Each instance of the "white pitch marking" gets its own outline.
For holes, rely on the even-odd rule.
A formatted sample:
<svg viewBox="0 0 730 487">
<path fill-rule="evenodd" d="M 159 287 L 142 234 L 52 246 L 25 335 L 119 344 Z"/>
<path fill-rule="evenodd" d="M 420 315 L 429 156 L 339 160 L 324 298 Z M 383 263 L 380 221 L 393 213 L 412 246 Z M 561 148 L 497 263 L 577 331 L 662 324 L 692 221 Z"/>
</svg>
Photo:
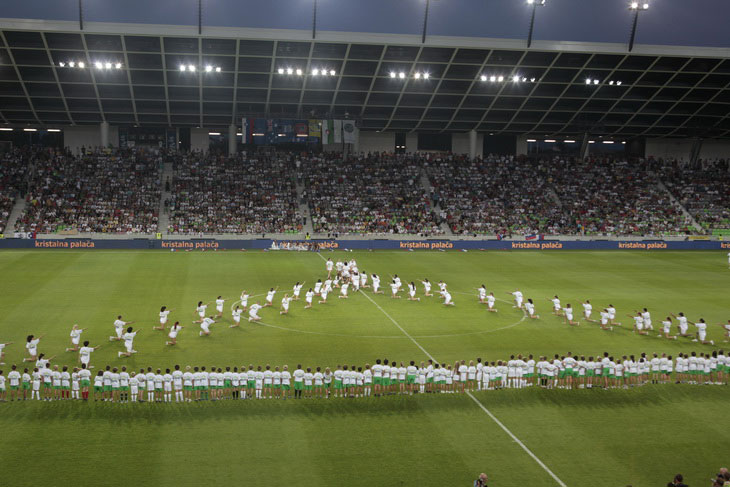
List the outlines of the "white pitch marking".
<svg viewBox="0 0 730 487">
<path fill-rule="evenodd" d="M 466 394 L 514 441 L 542 468 L 553 478 L 560 487 L 567 487 L 567 485 L 559 478 L 518 438 L 490 411 L 474 396 L 469 392 Z M 369 296 L 363 290 L 363 295 L 369 300 L 395 325 L 399 328 L 404 335 L 408 338 L 433 361 L 439 362 L 394 320 L 388 313 Z M 318 253 L 323 260 L 325 259 Z"/>
</svg>

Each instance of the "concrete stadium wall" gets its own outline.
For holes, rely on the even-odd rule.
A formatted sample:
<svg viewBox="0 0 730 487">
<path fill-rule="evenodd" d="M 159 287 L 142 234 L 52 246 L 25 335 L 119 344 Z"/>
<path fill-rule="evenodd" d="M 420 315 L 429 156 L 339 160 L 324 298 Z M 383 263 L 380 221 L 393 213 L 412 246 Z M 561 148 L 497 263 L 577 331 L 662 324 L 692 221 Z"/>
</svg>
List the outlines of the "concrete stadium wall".
<svg viewBox="0 0 730 487">
<path fill-rule="evenodd" d="M 395 132 L 371 132 L 361 131 L 359 138 L 359 151 L 364 153 L 371 152 L 393 152 L 395 148 Z M 417 149 L 415 148 L 409 150 L 414 151 Z"/>
<path fill-rule="evenodd" d="M 81 147 L 90 148 L 98 147 L 101 143 L 101 131 L 99 125 L 89 125 L 87 126 L 68 126 L 63 129 L 64 137 L 64 145 L 69 148 L 74 154 L 79 154 Z M 118 127 L 114 126 L 109 126 L 109 143 L 114 147 L 118 147 L 119 143 Z"/>
</svg>

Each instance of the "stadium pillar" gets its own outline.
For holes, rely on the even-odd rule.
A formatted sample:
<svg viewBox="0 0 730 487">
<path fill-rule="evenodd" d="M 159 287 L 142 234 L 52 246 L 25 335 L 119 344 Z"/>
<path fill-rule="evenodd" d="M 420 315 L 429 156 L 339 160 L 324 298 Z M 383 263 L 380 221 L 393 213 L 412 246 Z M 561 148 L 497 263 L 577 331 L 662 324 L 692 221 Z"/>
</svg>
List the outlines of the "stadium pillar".
<svg viewBox="0 0 730 487">
<path fill-rule="evenodd" d="M 237 138 L 236 134 L 237 132 L 236 125 L 230 124 L 228 132 L 228 155 L 235 155 L 237 152 Z"/>
<path fill-rule="evenodd" d="M 105 121 L 100 123 L 100 145 L 103 147 L 108 147 L 109 143 L 109 123 Z"/>
<path fill-rule="evenodd" d="M 477 156 L 477 133 L 474 129 L 469 132 L 469 156 L 470 160 L 474 160 Z"/>
</svg>

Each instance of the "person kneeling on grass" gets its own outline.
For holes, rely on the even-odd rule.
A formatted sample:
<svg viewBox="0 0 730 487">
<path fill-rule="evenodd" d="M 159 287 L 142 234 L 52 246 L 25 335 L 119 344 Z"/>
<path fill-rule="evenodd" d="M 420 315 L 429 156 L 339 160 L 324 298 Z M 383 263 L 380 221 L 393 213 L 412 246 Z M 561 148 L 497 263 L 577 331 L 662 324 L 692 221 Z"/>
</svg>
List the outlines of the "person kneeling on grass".
<svg viewBox="0 0 730 487">
<path fill-rule="evenodd" d="M 210 331 L 209 327 L 216 322 L 213 318 L 212 316 L 204 318 L 203 319 L 200 324 L 201 331 L 199 332 L 199 336 L 208 336 L 210 335 Z"/>
</svg>

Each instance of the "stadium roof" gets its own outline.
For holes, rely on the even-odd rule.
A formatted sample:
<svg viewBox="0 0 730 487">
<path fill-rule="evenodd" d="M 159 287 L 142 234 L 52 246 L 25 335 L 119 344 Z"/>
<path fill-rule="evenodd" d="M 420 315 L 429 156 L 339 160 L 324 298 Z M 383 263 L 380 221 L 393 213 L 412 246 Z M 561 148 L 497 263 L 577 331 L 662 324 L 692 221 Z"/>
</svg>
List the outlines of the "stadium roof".
<svg viewBox="0 0 730 487">
<path fill-rule="evenodd" d="M 730 135 L 730 63 L 727 36 L 695 36 L 698 47 L 639 44 L 629 54 L 626 43 L 598 33 L 599 42 L 588 40 L 547 40 L 545 30 L 526 48 L 526 26 L 521 38 L 454 36 L 412 33 L 407 24 L 403 33 L 380 33 L 317 31 L 313 41 L 312 30 L 251 27 L 204 27 L 198 36 L 198 26 L 86 21 L 83 31 L 72 19 L 57 20 L 0 19 L 0 123 L 46 125 L 110 123 L 124 125 L 161 125 L 222 127 L 246 117 L 277 118 L 354 118 L 364 130 L 476 131 L 544 136 L 589 133 L 623 137 L 725 137 Z M 622 36 L 628 36 L 628 26 L 624 26 Z"/>
</svg>

